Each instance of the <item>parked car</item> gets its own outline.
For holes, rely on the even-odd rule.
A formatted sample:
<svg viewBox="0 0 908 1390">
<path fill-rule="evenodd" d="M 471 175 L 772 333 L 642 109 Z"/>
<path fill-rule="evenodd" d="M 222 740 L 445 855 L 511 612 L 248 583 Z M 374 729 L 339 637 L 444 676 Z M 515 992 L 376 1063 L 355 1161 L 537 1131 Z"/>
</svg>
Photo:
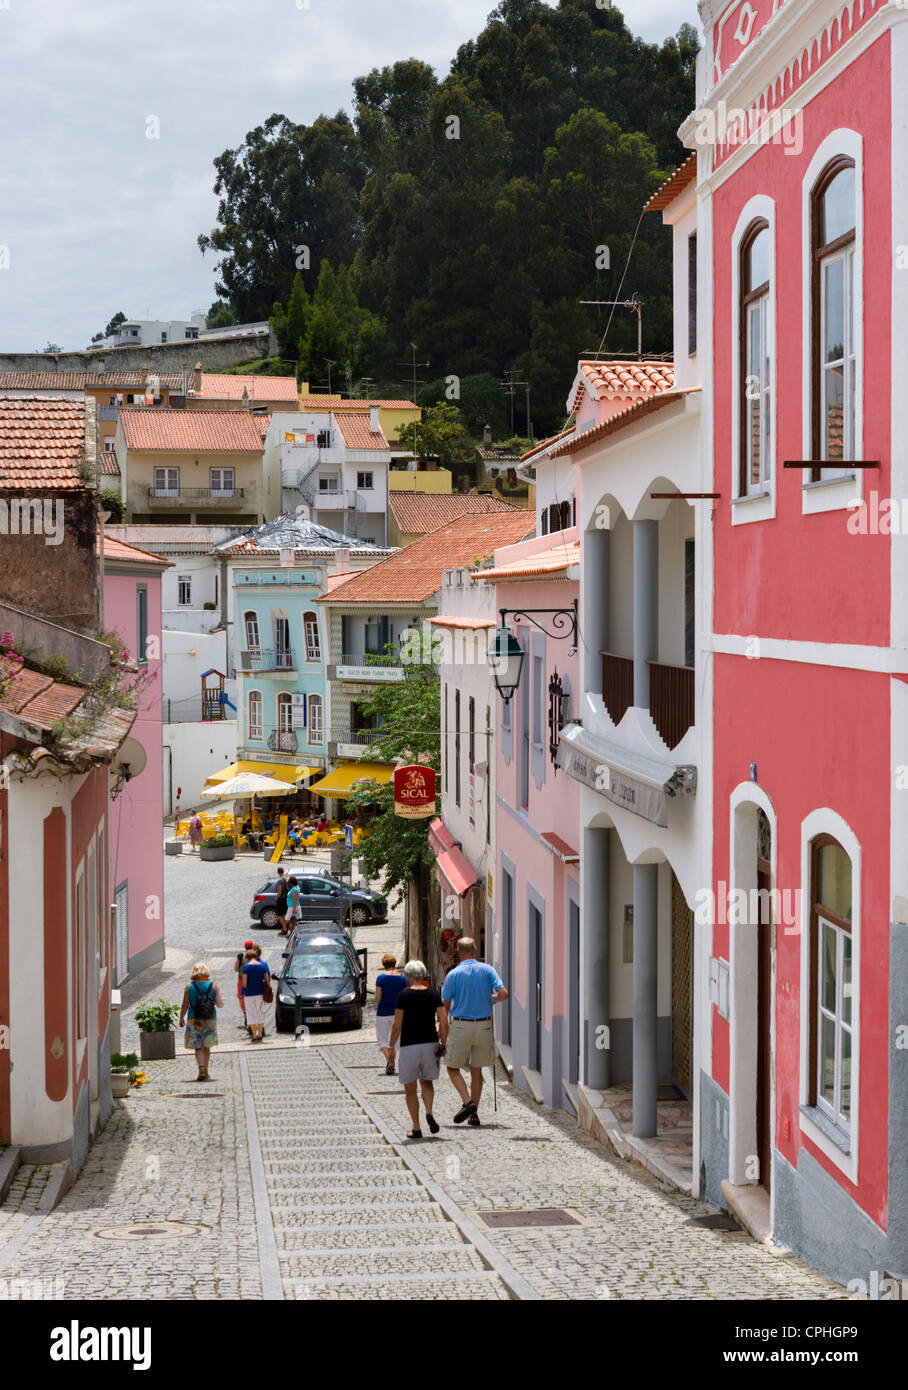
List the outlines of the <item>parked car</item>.
<svg viewBox="0 0 908 1390">
<path fill-rule="evenodd" d="M 303 921 L 348 921 L 350 914 L 350 889 L 325 875 L 308 872 L 294 874 L 301 889 L 299 902 Z M 371 890 L 353 889 L 352 920 L 355 925 L 362 925 L 369 922 L 382 923 L 388 919 L 387 900 Z M 265 927 L 277 927 L 278 915 L 274 907 L 277 895 L 277 878 L 272 878 L 255 894 L 250 910 L 251 916 Z"/>
<path fill-rule="evenodd" d="M 332 930 L 326 933 L 318 932 L 302 936 L 293 949 L 285 953 L 281 970 L 275 981 L 275 1027 L 278 1032 L 294 1031 L 297 1019 L 297 999 L 300 1001 L 300 1022 L 307 1025 L 337 1023 L 353 1028 L 361 1027 L 367 984 L 366 948 L 356 950 L 341 933 Z"/>
</svg>

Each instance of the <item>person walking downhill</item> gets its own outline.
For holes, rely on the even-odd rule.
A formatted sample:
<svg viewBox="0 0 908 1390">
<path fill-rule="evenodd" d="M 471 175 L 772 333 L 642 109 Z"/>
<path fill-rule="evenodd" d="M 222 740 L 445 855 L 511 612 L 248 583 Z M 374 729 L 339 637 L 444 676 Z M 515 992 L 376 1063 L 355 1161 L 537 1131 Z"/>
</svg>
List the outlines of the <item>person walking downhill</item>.
<svg viewBox="0 0 908 1390">
<path fill-rule="evenodd" d="M 283 867 L 278 865 L 277 872 L 277 877 L 275 910 L 279 918 L 280 924 L 279 935 L 287 935 L 289 931 L 286 918 L 288 906 L 287 902 L 288 886 Z"/>
<path fill-rule="evenodd" d="M 439 1076 L 439 1059 L 444 1050 L 448 1032 L 448 1022 L 441 995 L 430 987 L 425 965 L 416 959 L 406 963 L 403 970 L 406 986 L 397 996 L 394 1018 L 388 1045 L 392 1052 L 400 1039 L 399 1074 L 412 1126 L 406 1137 L 410 1139 L 421 1139 L 418 1084 L 421 1089 L 427 1124 L 432 1134 L 438 1133 L 440 1127 L 434 1117 L 434 1082 Z"/>
<path fill-rule="evenodd" d="M 197 811 L 195 811 L 189 821 L 189 835 L 191 848 L 191 852 L 195 852 L 203 841 L 203 825 L 201 817 Z"/>
<path fill-rule="evenodd" d="M 478 1108 L 483 1086 L 482 1067 L 495 1065 L 494 1036 L 492 1016 L 492 1005 L 508 999 L 508 993 L 493 966 L 475 959 L 475 943 L 470 937 L 462 937 L 456 944 L 458 963 L 448 974 L 443 983 L 442 994 L 450 1019 L 446 1063 L 449 1077 L 463 1103 L 454 1116 L 454 1122 L 459 1124 L 466 1120 L 474 1127 L 479 1125 Z M 469 1064 L 471 1085 L 468 1090 L 460 1070 Z"/>
<path fill-rule="evenodd" d="M 396 1001 L 400 993 L 407 985 L 406 978 L 398 968 L 395 955 L 388 953 L 382 956 L 382 972 L 376 977 L 375 998 L 377 1007 L 376 1026 L 376 1037 L 378 1045 L 385 1058 L 385 1075 L 395 1075 L 395 1054 L 389 1043 L 396 1007 Z"/>
<path fill-rule="evenodd" d="M 270 993 L 270 972 L 267 964 L 261 961 L 261 947 L 254 943 L 246 952 L 244 970 L 242 977 L 247 1019 L 252 1042 L 262 1041 L 264 1035 L 264 1014 L 265 992 Z"/>
<path fill-rule="evenodd" d="M 223 1003 L 219 986 L 211 982 L 209 968 L 204 962 L 198 962 L 193 966 L 189 983 L 184 991 L 179 1020 L 179 1027 L 185 1026 L 184 1046 L 194 1051 L 198 1068 L 197 1081 L 208 1081 L 211 1048 L 217 1044 L 216 1011 Z"/>
</svg>

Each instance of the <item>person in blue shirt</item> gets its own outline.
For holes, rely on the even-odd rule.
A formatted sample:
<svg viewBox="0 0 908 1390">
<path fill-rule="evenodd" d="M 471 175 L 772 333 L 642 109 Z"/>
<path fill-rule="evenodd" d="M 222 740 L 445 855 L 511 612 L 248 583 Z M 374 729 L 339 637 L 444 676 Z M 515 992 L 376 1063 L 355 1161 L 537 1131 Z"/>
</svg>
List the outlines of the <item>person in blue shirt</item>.
<svg viewBox="0 0 908 1390">
<path fill-rule="evenodd" d="M 382 956 L 382 972 L 376 977 L 375 996 L 377 1006 L 376 1027 L 376 1036 L 378 1045 L 386 1060 L 385 1075 L 394 1075 L 396 1050 L 389 1045 L 398 994 L 407 986 L 407 981 L 402 972 L 398 970 L 396 957 L 389 952 Z"/>
<path fill-rule="evenodd" d="M 261 946 L 254 945 L 246 951 L 242 979 L 246 1018 L 252 1042 L 261 1041 L 264 1036 L 264 995 L 266 984 L 270 986 L 270 972 L 267 965 L 261 961 Z"/>
<path fill-rule="evenodd" d="M 449 1014 L 450 1024 L 446 1048 L 446 1063 L 449 1077 L 462 1101 L 461 1107 L 454 1116 L 454 1122 L 459 1124 L 466 1120 L 474 1127 L 479 1125 L 478 1106 L 483 1086 L 482 1066 L 495 1066 L 492 1006 L 508 998 L 508 993 L 493 966 L 476 959 L 475 941 L 468 937 L 461 937 L 456 944 L 458 963 L 446 976 L 442 989 L 442 996 Z M 470 1071 L 469 1092 L 461 1071 L 468 1064 Z"/>
</svg>

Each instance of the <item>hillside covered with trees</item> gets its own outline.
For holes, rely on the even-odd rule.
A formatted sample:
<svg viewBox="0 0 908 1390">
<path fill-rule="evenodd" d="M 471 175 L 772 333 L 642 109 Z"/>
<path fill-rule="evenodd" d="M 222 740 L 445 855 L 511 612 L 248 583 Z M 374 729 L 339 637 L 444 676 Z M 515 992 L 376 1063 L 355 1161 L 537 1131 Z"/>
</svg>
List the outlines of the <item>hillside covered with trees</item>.
<svg viewBox="0 0 908 1390">
<path fill-rule="evenodd" d="M 635 38 L 616 7 L 597 8 L 594 0 L 503 0 L 477 38 L 462 46 L 442 79 L 425 63 L 409 57 L 353 81 L 353 121 L 343 111 L 305 125 L 277 113 L 215 159 L 218 226 L 198 239 L 201 250 L 217 255 L 219 304 L 239 321 L 272 318 L 283 359 L 298 362 L 299 375 L 320 390 L 327 385 L 326 359 L 333 359 L 332 389 L 349 392 L 410 394 L 414 342 L 422 402 L 444 399 L 447 377 L 459 377 L 468 430 L 497 407 L 496 430 L 509 428 L 508 398 L 497 384 L 505 373 L 530 386 L 532 419 L 538 433 L 559 427 L 565 386 L 580 353 L 598 350 L 611 311 L 581 305 L 581 300 L 641 297 L 644 307 L 644 351 L 661 352 L 671 348 L 671 239 L 658 216 L 640 217 L 645 200 L 686 154 L 674 132 L 694 105 L 694 66 L 699 38 L 689 25 L 658 47 Z M 614 312 L 606 346 L 613 351 L 636 351 L 636 317 L 620 308 Z M 525 386 L 515 387 L 515 427 L 525 428 Z M 636 229 L 639 235 L 623 285 L 622 278 Z"/>
</svg>

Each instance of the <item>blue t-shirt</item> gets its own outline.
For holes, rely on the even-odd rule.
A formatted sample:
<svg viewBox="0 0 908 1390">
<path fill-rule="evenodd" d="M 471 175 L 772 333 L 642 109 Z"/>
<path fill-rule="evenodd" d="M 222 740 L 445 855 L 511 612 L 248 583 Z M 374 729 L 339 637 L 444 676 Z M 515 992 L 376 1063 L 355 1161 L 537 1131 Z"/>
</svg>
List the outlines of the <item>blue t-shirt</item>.
<svg viewBox="0 0 908 1390">
<path fill-rule="evenodd" d="M 377 1016 L 387 1016 L 395 1014 L 397 997 L 403 989 L 407 987 L 407 979 L 402 975 L 393 975 L 382 972 L 378 975 L 376 981 L 376 986 L 382 989 L 382 997 L 377 1009 Z"/>
<path fill-rule="evenodd" d="M 468 959 L 449 972 L 443 983 L 442 997 L 445 1002 L 451 1001 L 451 1018 L 478 1019 L 490 1017 L 493 1007 L 492 992 L 503 988 L 502 982 L 494 968 L 487 963 L 474 959 Z"/>
<path fill-rule="evenodd" d="M 270 976 L 268 966 L 260 961 L 249 961 L 244 964 L 243 971 L 246 976 L 246 984 L 243 992 L 246 997 L 263 995 L 264 980 Z"/>
</svg>

